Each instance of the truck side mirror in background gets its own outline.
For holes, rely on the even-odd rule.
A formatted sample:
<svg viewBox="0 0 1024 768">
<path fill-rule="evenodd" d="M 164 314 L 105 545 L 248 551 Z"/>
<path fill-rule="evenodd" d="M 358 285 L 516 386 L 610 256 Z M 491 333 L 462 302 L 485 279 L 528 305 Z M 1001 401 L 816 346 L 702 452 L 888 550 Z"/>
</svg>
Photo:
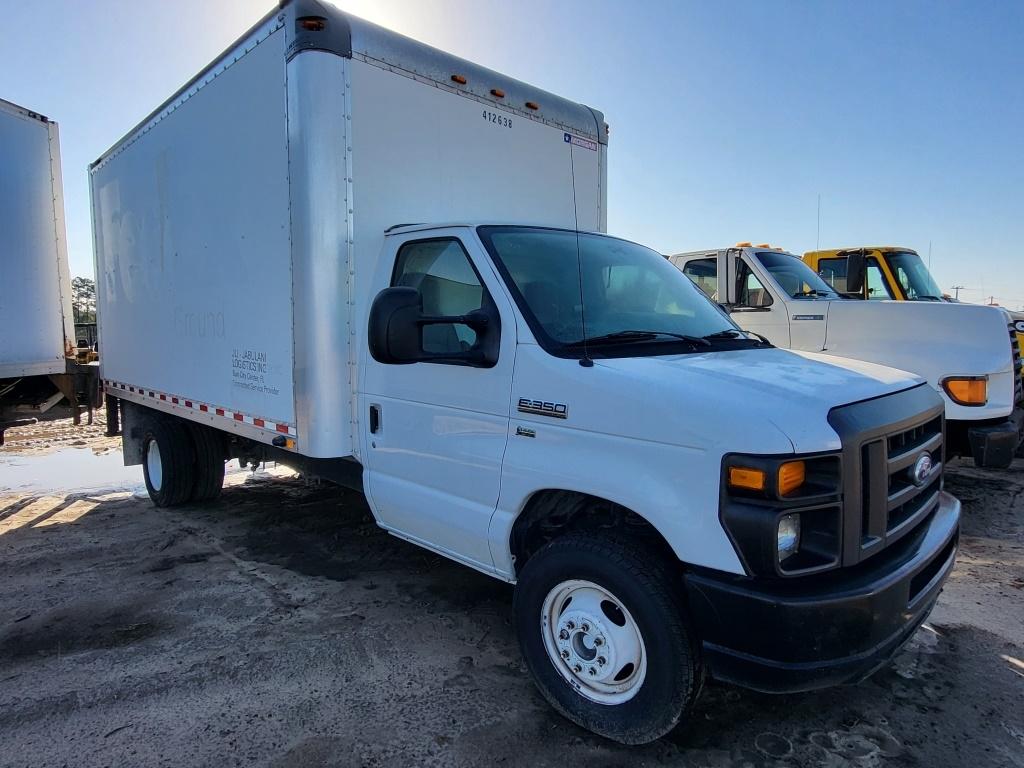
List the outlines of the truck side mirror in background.
<svg viewBox="0 0 1024 768">
<path fill-rule="evenodd" d="M 863 293 L 866 265 L 864 250 L 849 251 L 846 255 L 847 262 L 846 293 L 851 294 L 859 294 Z"/>
<path fill-rule="evenodd" d="M 405 364 L 419 362 L 439 362 L 481 367 L 491 367 L 497 363 L 500 338 L 500 320 L 496 307 L 489 303 L 483 308 L 456 316 L 427 316 L 423 314 L 423 300 L 420 291 L 410 287 L 392 287 L 383 290 L 376 296 L 370 310 L 368 328 L 368 341 L 370 353 L 376 361 L 387 364 Z M 423 328 L 431 325 L 464 325 L 476 334 L 476 342 L 470 348 L 443 352 L 424 351 Z"/>
<path fill-rule="evenodd" d="M 729 249 L 718 252 L 719 301 L 728 312 L 737 305 L 739 292 L 738 278 L 739 268 L 739 251 L 735 249 Z"/>
</svg>

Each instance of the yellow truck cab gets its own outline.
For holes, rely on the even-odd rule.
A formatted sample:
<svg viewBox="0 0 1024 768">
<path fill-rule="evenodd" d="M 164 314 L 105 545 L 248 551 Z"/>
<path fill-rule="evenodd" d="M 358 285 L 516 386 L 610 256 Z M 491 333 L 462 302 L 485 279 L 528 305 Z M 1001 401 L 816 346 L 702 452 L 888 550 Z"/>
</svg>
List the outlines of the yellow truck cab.
<svg viewBox="0 0 1024 768">
<path fill-rule="evenodd" d="M 852 298 L 872 300 L 920 301 L 940 301 L 947 300 L 918 253 L 910 248 L 891 246 L 867 246 L 852 248 L 811 251 L 804 254 L 803 260 L 838 292 Z"/>
</svg>

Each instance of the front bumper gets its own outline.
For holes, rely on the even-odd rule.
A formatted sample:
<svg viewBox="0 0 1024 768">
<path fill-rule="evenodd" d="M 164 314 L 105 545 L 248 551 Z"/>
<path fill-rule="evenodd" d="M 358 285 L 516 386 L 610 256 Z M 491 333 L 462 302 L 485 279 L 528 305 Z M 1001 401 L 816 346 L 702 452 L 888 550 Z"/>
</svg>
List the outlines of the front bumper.
<svg viewBox="0 0 1024 768">
<path fill-rule="evenodd" d="M 947 426 L 951 445 L 959 444 L 967 448 L 977 467 L 1005 469 L 1010 466 L 1015 455 L 1024 440 L 1024 409 L 1017 406 L 1007 419 L 976 425 L 971 422 L 957 421 L 948 421 Z"/>
<path fill-rule="evenodd" d="M 942 491 L 938 508 L 920 528 L 889 548 L 857 566 L 802 579 L 772 581 L 704 572 L 688 573 L 685 578 L 690 608 L 702 641 L 705 662 L 714 678 L 764 692 L 798 692 L 862 680 L 884 664 L 909 638 L 926 618 L 954 564 L 959 530 L 960 501 Z"/>
</svg>

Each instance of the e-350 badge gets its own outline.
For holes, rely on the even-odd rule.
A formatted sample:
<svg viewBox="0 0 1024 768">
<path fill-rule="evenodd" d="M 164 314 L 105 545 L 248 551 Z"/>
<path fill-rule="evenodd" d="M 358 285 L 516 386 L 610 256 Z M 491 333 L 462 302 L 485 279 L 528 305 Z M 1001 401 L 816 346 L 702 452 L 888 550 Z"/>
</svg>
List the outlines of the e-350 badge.
<svg viewBox="0 0 1024 768">
<path fill-rule="evenodd" d="M 567 405 L 563 403 L 557 403 L 526 398 L 520 398 L 518 401 L 518 411 L 520 412 L 563 419 L 567 419 Z"/>
</svg>

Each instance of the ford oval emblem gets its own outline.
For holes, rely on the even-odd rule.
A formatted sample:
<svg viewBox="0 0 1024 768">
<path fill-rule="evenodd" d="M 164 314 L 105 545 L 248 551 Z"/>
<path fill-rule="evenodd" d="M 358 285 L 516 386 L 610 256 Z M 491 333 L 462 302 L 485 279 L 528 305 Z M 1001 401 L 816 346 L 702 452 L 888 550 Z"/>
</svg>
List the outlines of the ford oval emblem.
<svg viewBox="0 0 1024 768">
<path fill-rule="evenodd" d="M 926 452 L 920 455 L 911 469 L 911 479 L 915 486 L 922 487 L 926 482 L 930 476 L 933 470 L 933 462 L 930 454 Z"/>
</svg>

